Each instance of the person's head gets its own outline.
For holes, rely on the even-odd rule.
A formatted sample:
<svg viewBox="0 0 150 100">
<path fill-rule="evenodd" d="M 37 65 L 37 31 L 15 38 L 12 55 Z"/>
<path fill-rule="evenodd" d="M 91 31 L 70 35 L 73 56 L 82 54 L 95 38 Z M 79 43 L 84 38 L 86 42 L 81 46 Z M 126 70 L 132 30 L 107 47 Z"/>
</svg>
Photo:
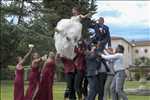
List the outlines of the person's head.
<svg viewBox="0 0 150 100">
<path fill-rule="evenodd" d="M 85 44 L 84 40 L 82 39 L 78 41 L 78 46 L 81 48 L 85 48 L 86 47 Z"/>
<path fill-rule="evenodd" d="M 124 53 L 124 47 L 122 45 L 118 45 L 116 49 L 116 52 L 119 53 Z"/>
<path fill-rule="evenodd" d="M 16 60 L 17 63 L 21 62 L 23 58 L 21 56 L 17 56 L 16 59 Z"/>
<path fill-rule="evenodd" d="M 32 54 L 32 60 L 37 59 L 41 56 L 36 52 Z"/>
<path fill-rule="evenodd" d="M 73 6 L 72 11 L 73 16 L 75 16 L 80 15 L 80 11 L 79 7 L 74 7 Z"/>
<path fill-rule="evenodd" d="M 90 47 L 90 51 L 93 52 L 94 52 L 97 47 L 97 42 L 92 42 L 94 43 L 91 43 Z"/>
<path fill-rule="evenodd" d="M 50 50 L 48 57 L 48 58 L 55 59 L 55 53 L 51 51 Z"/>
<path fill-rule="evenodd" d="M 99 25 L 100 24 L 104 24 L 104 18 L 102 17 L 101 16 L 98 20 Z"/>
<path fill-rule="evenodd" d="M 108 47 L 107 52 L 111 54 L 116 53 L 113 51 L 116 51 L 112 48 L 109 48 Z"/>
</svg>

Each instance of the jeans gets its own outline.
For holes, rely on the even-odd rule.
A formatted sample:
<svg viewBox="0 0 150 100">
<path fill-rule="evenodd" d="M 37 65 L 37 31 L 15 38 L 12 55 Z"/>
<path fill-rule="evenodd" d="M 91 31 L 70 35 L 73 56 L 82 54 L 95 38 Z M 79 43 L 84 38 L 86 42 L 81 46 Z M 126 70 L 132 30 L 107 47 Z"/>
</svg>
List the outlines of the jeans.
<svg viewBox="0 0 150 100">
<path fill-rule="evenodd" d="M 97 88 L 98 84 L 98 79 L 96 75 L 94 76 L 88 76 L 88 80 L 89 88 L 88 95 L 86 99 L 87 100 L 95 100 L 97 93 L 98 89 L 97 91 L 98 86 Z"/>
<path fill-rule="evenodd" d="M 111 90 L 110 92 L 111 89 L 110 89 L 112 81 L 114 76 L 112 75 L 108 75 L 107 78 L 104 88 L 104 96 L 103 100 L 107 100 L 108 94 L 110 99 L 111 92 L 110 94 Z"/>
<path fill-rule="evenodd" d="M 104 87 L 106 82 L 107 76 L 107 75 L 104 71 L 104 73 L 99 73 L 98 76 L 98 100 L 103 100 L 104 94 Z"/>
<path fill-rule="evenodd" d="M 112 100 L 119 100 L 119 98 L 122 98 L 124 100 L 128 100 L 127 96 L 123 90 L 124 83 L 125 81 L 126 75 L 124 70 L 120 71 L 118 71 L 116 72 L 111 85 L 112 93 Z"/>
</svg>

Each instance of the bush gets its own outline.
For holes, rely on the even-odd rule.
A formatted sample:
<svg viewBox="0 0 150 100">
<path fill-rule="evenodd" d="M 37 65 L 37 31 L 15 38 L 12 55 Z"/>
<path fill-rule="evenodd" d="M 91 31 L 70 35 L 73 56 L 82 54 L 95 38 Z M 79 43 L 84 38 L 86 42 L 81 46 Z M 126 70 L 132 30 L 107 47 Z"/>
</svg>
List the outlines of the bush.
<svg viewBox="0 0 150 100">
<path fill-rule="evenodd" d="M 15 75 L 15 71 L 13 70 L 8 69 L 10 68 L 2 68 L 1 71 L 0 80 L 13 80 Z"/>
<path fill-rule="evenodd" d="M 140 77 L 139 71 L 138 73 L 137 71 L 134 75 L 134 79 L 137 81 L 139 81 Z"/>
</svg>

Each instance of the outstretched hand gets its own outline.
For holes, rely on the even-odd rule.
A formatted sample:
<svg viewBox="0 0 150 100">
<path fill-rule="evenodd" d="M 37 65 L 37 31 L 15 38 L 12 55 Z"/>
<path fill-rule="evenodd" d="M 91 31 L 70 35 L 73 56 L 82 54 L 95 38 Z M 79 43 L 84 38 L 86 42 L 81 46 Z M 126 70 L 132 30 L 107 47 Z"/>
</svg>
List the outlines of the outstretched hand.
<svg viewBox="0 0 150 100">
<path fill-rule="evenodd" d="M 21 64 L 23 64 L 27 58 L 31 53 L 33 49 L 34 45 L 32 44 L 30 44 L 28 45 L 30 49 L 29 50 L 28 52 L 24 57 L 20 63 Z"/>
</svg>

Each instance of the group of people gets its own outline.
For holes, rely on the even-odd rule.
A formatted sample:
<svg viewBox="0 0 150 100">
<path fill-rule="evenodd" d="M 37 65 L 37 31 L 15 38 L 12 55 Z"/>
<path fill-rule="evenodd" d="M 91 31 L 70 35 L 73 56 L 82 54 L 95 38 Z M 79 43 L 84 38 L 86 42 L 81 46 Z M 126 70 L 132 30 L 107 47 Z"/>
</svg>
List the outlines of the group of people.
<svg viewBox="0 0 150 100">
<path fill-rule="evenodd" d="M 24 58 L 20 57 L 17 57 L 16 76 L 14 82 L 14 100 L 53 100 L 53 88 L 52 90 L 53 85 L 55 70 L 56 62 L 62 62 L 64 66 L 64 71 L 66 83 L 66 89 L 64 93 L 64 100 L 95 100 L 97 95 L 98 96 L 98 100 L 107 100 L 107 95 L 110 88 L 111 86 L 111 90 L 112 100 L 118 100 L 121 98 L 124 100 L 128 100 L 127 96 L 123 90 L 124 83 L 126 75 L 125 72 L 125 68 L 123 65 L 123 58 L 124 48 L 123 46 L 118 44 L 118 45 L 115 49 L 111 48 L 111 39 L 108 26 L 104 25 L 104 18 L 100 17 L 97 23 L 91 24 L 89 27 L 95 31 L 92 33 L 92 37 L 86 40 L 82 39 L 78 40 L 77 44 L 74 48 L 73 52 L 75 53 L 75 58 L 71 59 L 60 53 L 56 53 L 50 52 L 47 57 L 43 56 L 44 57 L 40 57 L 38 53 L 33 53 L 32 56 L 31 69 L 29 75 L 29 82 L 25 96 L 24 94 L 24 80 L 23 75 L 24 69 L 23 64 L 32 51 L 32 46 L 29 51 L 25 56 Z M 76 14 L 79 15 L 78 11 L 79 10 L 73 9 L 76 10 Z M 67 37 L 66 36 L 67 42 L 71 40 Z M 87 16 L 80 15 L 83 18 Z M 108 45 L 108 48 L 105 47 Z M 59 31 L 61 30 L 56 30 Z"/>
<path fill-rule="evenodd" d="M 54 76 L 55 62 L 55 56 L 53 52 L 50 52 L 47 58 L 46 56 L 40 57 L 38 53 L 36 53 L 36 52 L 32 54 L 31 68 L 30 72 L 28 76 L 29 76 L 29 81 L 27 89 L 25 95 L 24 94 L 24 69 L 23 64 L 27 58 L 30 54 L 32 50 L 32 46 L 29 51 L 23 58 L 20 56 L 17 57 L 17 62 L 15 74 L 14 85 L 14 100 L 53 100 L 53 97 L 52 88 Z"/>
</svg>

